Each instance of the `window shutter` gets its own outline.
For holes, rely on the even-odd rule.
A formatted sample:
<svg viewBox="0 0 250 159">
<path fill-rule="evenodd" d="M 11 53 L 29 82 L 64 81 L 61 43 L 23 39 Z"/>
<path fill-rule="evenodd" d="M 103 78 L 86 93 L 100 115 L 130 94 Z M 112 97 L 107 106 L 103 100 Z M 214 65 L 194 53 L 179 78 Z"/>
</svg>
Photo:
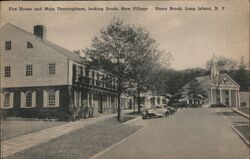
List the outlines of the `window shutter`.
<svg viewBox="0 0 250 159">
<path fill-rule="evenodd" d="M 80 70 L 80 74 L 83 75 L 83 67 L 81 66 L 79 66 Z"/>
<path fill-rule="evenodd" d="M 1 93 L 1 108 L 5 107 L 4 106 L 4 95 L 5 94 Z"/>
<path fill-rule="evenodd" d="M 24 108 L 26 104 L 26 102 L 25 93 L 23 92 L 21 92 L 21 108 Z"/>
<path fill-rule="evenodd" d="M 73 80 L 74 83 L 76 79 L 76 65 L 74 63 L 72 69 L 73 75 L 72 73 L 73 76 L 72 78 Z"/>
<path fill-rule="evenodd" d="M 74 89 L 74 95 L 73 93 L 74 97 L 74 106 L 76 106 L 76 93 L 77 93 Z"/>
<path fill-rule="evenodd" d="M 32 94 L 32 107 L 36 107 L 36 91 L 33 91 Z"/>
<path fill-rule="evenodd" d="M 83 105 L 81 104 L 82 102 L 81 95 L 81 91 L 79 91 L 79 106 Z"/>
<path fill-rule="evenodd" d="M 46 107 L 48 106 L 48 94 L 46 90 L 44 90 L 43 93 L 43 99 L 44 97 L 43 102 L 43 106 Z"/>
<path fill-rule="evenodd" d="M 10 108 L 13 108 L 13 103 L 14 99 L 13 101 L 14 97 L 14 92 L 11 92 L 10 95 Z"/>
<path fill-rule="evenodd" d="M 59 107 L 59 99 L 60 101 L 59 96 L 59 91 L 58 89 L 55 93 L 55 106 L 58 107 Z"/>
</svg>

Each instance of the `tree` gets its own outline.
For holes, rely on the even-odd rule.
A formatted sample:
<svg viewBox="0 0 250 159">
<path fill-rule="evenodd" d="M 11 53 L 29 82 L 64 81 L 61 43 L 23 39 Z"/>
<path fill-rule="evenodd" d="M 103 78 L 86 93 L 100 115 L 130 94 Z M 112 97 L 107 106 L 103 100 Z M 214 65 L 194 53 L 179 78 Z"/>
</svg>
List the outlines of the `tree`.
<svg viewBox="0 0 250 159">
<path fill-rule="evenodd" d="M 138 108 L 138 112 L 140 112 L 141 98 L 140 99 L 141 93 L 142 92 L 147 91 L 149 88 L 150 83 L 149 82 L 149 78 L 152 73 L 157 62 L 158 55 L 157 57 L 157 55 L 158 51 L 155 51 L 151 50 L 151 55 L 147 56 L 146 56 L 135 61 L 134 62 L 133 68 L 134 68 L 132 79 L 132 82 L 136 84 L 136 91 Z"/>
<path fill-rule="evenodd" d="M 118 121 L 122 120 L 121 119 L 121 115 L 120 98 L 122 92 L 127 88 L 132 76 L 135 70 L 135 63 L 141 61 L 148 62 L 148 58 L 146 58 L 151 52 L 155 41 L 150 38 L 149 34 L 142 29 L 141 28 L 125 24 L 122 20 L 118 19 L 114 19 L 106 28 L 101 29 L 101 33 L 99 37 L 95 36 L 90 47 L 86 49 L 86 58 L 89 62 L 92 67 L 101 67 L 112 75 L 116 78 L 116 83 L 118 98 Z"/>
<path fill-rule="evenodd" d="M 194 102 L 198 99 L 203 98 L 200 96 L 206 97 L 205 91 L 200 87 L 200 83 L 195 79 L 194 79 L 190 82 L 188 90 L 187 95 L 192 98 Z"/>
<path fill-rule="evenodd" d="M 235 60 L 227 58 L 223 56 L 221 56 L 215 59 L 216 58 L 213 58 L 211 59 L 207 61 L 207 62 L 206 66 L 208 70 L 211 70 L 212 66 L 214 61 L 212 60 L 216 60 L 215 63 L 216 67 L 218 68 L 220 72 L 229 72 L 231 70 L 235 69 L 237 65 L 237 62 Z"/>
<path fill-rule="evenodd" d="M 234 73 L 230 73 L 232 74 L 232 77 L 240 86 L 241 91 L 249 91 L 248 88 L 250 84 L 249 85 L 250 77 L 250 73 L 248 69 L 247 71 L 247 66 L 244 61 L 244 57 L 241 57 L 240 63 L 238 68 L 235 72 L 234 70 Z"/>
</svg>

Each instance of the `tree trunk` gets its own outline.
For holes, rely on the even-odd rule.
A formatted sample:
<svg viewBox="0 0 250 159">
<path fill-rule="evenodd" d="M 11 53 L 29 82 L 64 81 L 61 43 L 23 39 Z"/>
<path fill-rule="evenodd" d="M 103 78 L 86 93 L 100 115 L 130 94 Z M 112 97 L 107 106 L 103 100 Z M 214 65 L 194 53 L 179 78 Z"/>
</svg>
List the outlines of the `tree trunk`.
<svg viewBox="0 0 250 159">
<path fill-rule="evenodd" d="M 136 96 L 134 94 L 134 101 L 133 106 L 134 112 L 135 114 L 135 104 Z"/>
<path fill-rule="evenodd" d="M 137 92 L 138 90 L 137 94 L 138 92 L 137 97 L 138 109 L 138 113 L 140 113 L 140 107 L 141 103 L 140 92 L 141 94 L 140 89 L 140 81 L 138 80 L 137 84 L 138 82 Z"/>
<path fill-rule="evenodd" d="M 138 100 L 137 98 L 138 108 L 138 113 L 140 113 L 141 101 L 140 95 L 140 91 L 138 91 L 138 97 L 137 95 Z"/>
<path fill-rule="evenodd" d="M 121 110 L 120 101 L 121 93 L 118 89 L 119 93 L 118 91 L 118 100 L 117 98 L 118 104 L 117 116 L 117 120 L 120 121 L 121 121 Z"/>
</svg>

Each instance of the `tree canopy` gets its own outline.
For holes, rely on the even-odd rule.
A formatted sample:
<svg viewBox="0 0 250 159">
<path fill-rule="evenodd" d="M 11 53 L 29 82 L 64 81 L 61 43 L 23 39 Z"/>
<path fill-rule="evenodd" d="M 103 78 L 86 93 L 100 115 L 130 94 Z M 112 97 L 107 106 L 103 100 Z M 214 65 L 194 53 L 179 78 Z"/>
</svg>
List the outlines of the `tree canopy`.
<svg viewBox="0 0 250 159">
<path fill-rule="evenodd" d="M 86 57 L 91 67 L 101 68 L 107 71 L 116 78 L 117 85 L 118 99 L 118 120 L 120 120 L 120 95 L 129 85 L 128 83 L 133 79 L 142 79 L 147 76 L 148 71 L 153 67 L 154 63 L 157 59 L 160 52 L 157 47 L 157 44 L 155 40 L 151 38 L 149 33 L 142 28 L 125 24 L 123 20 L 118 19 L 114 19 L 106 28 L 101 29 L 101 33 L 99 37 L 95 36 L 90 47 L 86 49 Z"/>
</svg>

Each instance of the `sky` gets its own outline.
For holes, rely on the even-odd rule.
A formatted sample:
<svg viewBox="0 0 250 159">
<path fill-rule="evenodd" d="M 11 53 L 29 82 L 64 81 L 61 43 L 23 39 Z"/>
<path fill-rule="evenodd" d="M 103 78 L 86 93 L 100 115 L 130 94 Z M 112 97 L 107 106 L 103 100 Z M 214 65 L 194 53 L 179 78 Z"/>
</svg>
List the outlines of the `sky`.
<svg viewBox="0 0 250 159">
<path fill-rule="evenodd" d="M 104 2 L 92 1 L 83 2 L 77 1 L 70 2 L 70 1 L 53 2 L 49 1 L 45 2 L 25 2 L 21 1 L 11 2 L 7 1 L 1 2 L 1 28 L 5 23 L 10 23 L 19 27 L 29 32 L 33 32 L 33 26 L 37 24 L 45 25 L 47 29 L 47 40 L 55 43 L 67 49 L 72 50 L 84 49 L 89 47 L 94 36 L 99 35 L 101 29 L 108 25 L 114 17 L 123 19 L 125 23 L 135 25 L 143 28 L 149 32 L 159 45 L 159 48 L 167 53 L 170 52 L 172 55 L 171 67 L 178 70 L 189 68 L 200 67 L 205 68 L 206 61 L 210 59 L 215 55 L 240 60 L 241 56 L 244 56 L 246 62 L 249 62 L 249 4 L 248 0 L 230 0 L 222 1 L 205 0 L 201 1 L 146 1 L 122 2 L 108 1 Z M 10 11 L 8 7 L 29 7 L 33 8 L 38 7 L 85 7 L 86 9 L 89 7 L 116 7 L 120 9 L 120 7 L 144 7 L 149 9 L 146 11 L 64 11 Z M 221 11 L 170 11 L 169 7 L 195 7 L 199 7 L 219 7 Z M 161 7 L 168 8 L 168 11 L 156 11 L 154 7 Z M 222 11 L 221 7 L 225 7 L 225 10 Z"/>
</svg>

